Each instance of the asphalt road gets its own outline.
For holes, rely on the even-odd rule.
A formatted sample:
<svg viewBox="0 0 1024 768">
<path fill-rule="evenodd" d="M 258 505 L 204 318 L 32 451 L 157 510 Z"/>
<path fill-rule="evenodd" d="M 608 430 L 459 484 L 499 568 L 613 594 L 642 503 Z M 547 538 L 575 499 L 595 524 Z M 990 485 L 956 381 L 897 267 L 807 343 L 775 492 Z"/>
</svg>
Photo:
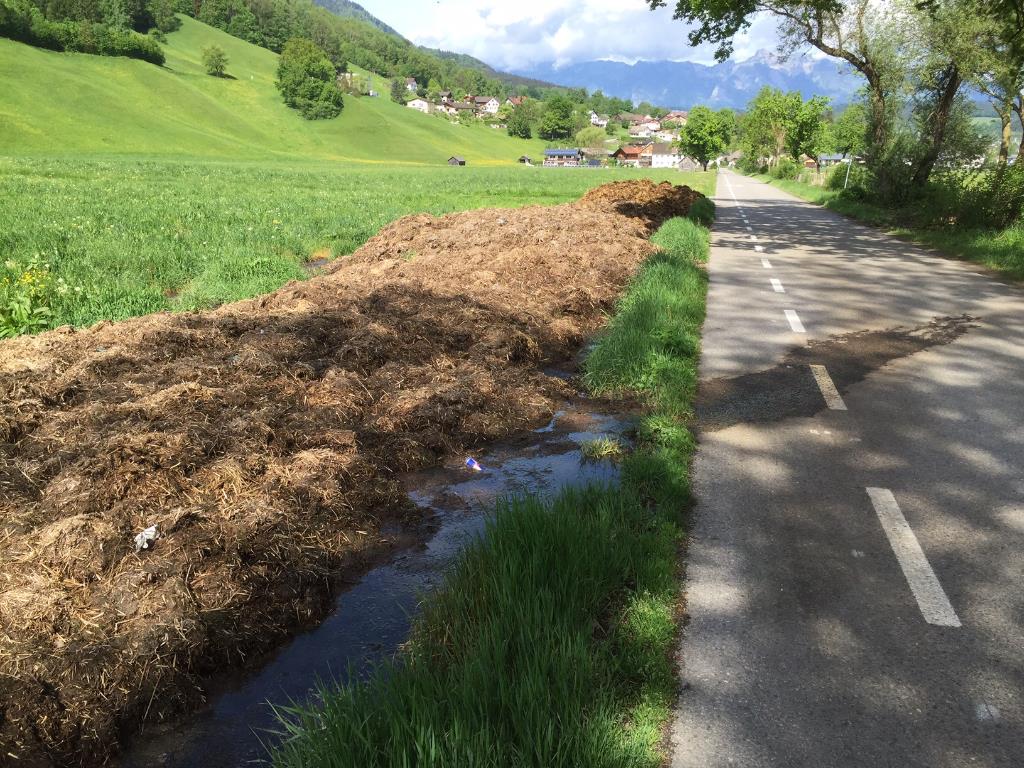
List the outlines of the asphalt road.
<svg viewBox="0 0 1024 768">
<path fill-rule="evenodd" d="M 700 443 L 694 467 L 696 502 L 688 561 L 687 624 L 680 649 L 683 688 L 672 733 L 675 767 L 1024 767 L 1024 289 L 1007 285 L 972 266 L 940 258 L 729 171 L 719 177 L 698 408 Z"/>
</svg>

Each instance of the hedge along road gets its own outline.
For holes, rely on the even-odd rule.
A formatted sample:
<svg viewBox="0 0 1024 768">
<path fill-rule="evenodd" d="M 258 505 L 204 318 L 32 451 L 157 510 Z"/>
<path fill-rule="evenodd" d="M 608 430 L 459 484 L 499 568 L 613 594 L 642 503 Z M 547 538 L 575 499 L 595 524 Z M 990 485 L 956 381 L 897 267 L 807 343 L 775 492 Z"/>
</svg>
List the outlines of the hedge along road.
<svg viewBox="0 0 1024 768">
<path fill-rule="evenodd" d="M 688 624 L 682 643 L 683 687 L 672 735 L 674 768 L 726 766 L 1018 766 L 1024 763 L 1024 480 L 1024 291 L 791 197 L 775 188 L 725 171 L 719 182 L 697 412 L 700 443 L 693 472 L 697 502 L 689 560 Z"/>
</svg>

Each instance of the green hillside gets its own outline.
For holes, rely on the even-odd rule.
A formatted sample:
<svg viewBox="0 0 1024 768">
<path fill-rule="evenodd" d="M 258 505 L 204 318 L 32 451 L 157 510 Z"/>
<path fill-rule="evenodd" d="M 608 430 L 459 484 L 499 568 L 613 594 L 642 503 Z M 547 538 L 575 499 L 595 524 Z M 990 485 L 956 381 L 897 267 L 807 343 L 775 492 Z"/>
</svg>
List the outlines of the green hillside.
<svg viewBox="0 0 1024 768">
<path fill-rule="evenodd" d="M 381 98 L 347 97 L 344 112 L 335 120 L 308 122 L 283 105 L 274 85 L 277 55 L 184 16 L 181 29 L 168 35 L 166 67 L 159 67 L 135 60 L 48 51 L 0 38 L 0 69 L 4 74 L 4 87 L 0 91 L 0 154 L 133 154 L 241 159 L 316 159 L 394 164 L 440 164 L 456 153 L 476 165 L 508 164 L 524 153 L 540 154 L 543 142 L 517 140 L 484 125 L 461 126 L 399 106 L 387 98 L 387 82 L 374 77 Z M 218 44 L 228 55 L 230 79 L 206 76 L 200 61 L 203 46 Z"/>
</svg>

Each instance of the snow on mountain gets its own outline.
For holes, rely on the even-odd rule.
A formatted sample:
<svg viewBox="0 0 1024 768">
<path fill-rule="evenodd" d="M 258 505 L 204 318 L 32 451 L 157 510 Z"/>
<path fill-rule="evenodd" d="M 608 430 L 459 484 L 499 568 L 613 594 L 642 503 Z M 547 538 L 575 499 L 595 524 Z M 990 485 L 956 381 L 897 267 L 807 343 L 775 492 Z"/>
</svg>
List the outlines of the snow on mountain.
<svg viewBox="0 0 1024 768">
<path fill-rule="evenodd" d="M 830 96 L 836 105 L 848 103 L 861 85 L 860 77 L 833 59 L 795 56 L 783 61 L 776 53 L 763 50 L 739 63 L 731 60 L 710 66 L 691 62 L 638 60 L 633 64 L 607 60 L 583 62 L 559 67 L 543 64 L 517 70 L 517 74 L 570 86 L 584 87 L 591 91 L 600 89 L 606 94 L 673 108 L 688 108 L 700 104 L 716 107 L 743 108 L 765 84 L 786 91 L 798 90 L 805 98 L 815 95 Z"/>
</svg>

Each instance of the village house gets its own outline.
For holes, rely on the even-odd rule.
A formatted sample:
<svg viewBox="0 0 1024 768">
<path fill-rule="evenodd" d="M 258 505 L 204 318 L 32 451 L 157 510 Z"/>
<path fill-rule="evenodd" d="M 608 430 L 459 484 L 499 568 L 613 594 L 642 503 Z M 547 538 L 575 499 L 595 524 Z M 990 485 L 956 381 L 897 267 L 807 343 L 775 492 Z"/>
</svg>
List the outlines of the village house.
<svg viewBox="0 0 1024 768">
<path fill-rule="evenodd" d="M 669 113 L 662 118 L 662 122 L 674 122 L 679 124 L 685 126 L 688 120 L 688 111 L 676 110 Z"/>
<path fill-rule="evenodd" d="M 411 100 L 406 104 L 407 107 L 421 112 L 425 114 L 429 114 L 434 110 L 434 105 L 421 98 L 418 97 Z"/>
<path fill-rule="evenodd" d="M 518 107 L 522 105 L 524 101 L 525 97 L 519 96 L 513 96 L 508 98 L 507 98 L 505 103 L 513 107 Z"/>
<path fill-rule="evenodd" d="M 667 143 L 654 143 L 652 146 L 651 161 L 651 168 L 672 168 L 677 167 L 681 159 L 681 154 L 679 150 L 675 145 Z"/>
<path fill-rule="evenodd" d="M 633 138 L 650 138 L 653 134 L 651 130 L 644 124 L 633 124 L 628 130 L 629 136 Z"/>
<path fill-rule="evenodd" d="M 467 102 L 455 102 L 446 105 L 446 110 L 449 115 L 456 116 L 456 115 L 475 114 L 476 110 L 474 105 Z"/>
<path fill-rule="evenodd" d="M 817 163 L 821 168 L 825 168 L 834 166 L 845 161 L 845 155 L 838 153 L 832 153 L 828 154 L 823 154 L 818 156 Z"/>
<path fill-rule="evenodd" d="M 590 122 L 592 126 L 600 127 L 603 128 L 607 126 L 609 119 L 607 115 L 600 115 L 592 110 L 590 113 Z"/>
<path fill-rule="evenodd" d="M 649 143 L 635 144 L 624 145 L 611 154 L 611 158 L 617 161 L 619 165 L 629 167 L 651 167 L 652 163 L 653 144 Z"/>
<path fill-rule="evenodd" d="M 653 133 L 660 131 L 662 126 L 661 122 L 657 119 L 648 117 L 643 124 L 647 129 Z"/>
<path fill-rule="evenodd" d="M 439 101 L 443 104 L 450 104 L 454 101 L 452 93 L 450 90 L 443 90 L 438 94 Z"/>
<path fill-rule="evenodd" d="M 583 164 L 584 160 L 584 153 L 579 148 L 549 149 L 544 150 L 544 167 L 577 167 Z"/>
<path fill-rule="evenodd" d="M 405 82 L 405 86 L 407 91 L 411 93 L 417 92 L 419 87 L 417 81 L 413 78 L 407 78 Z"/>
<path fill-rule="evenodd" d="M 472 101 L 475 107 L 476 111 L 482 114 L 496 114 L 500 107 L 500 103 L 495 97 L 481 96 L 475 96 Z"/>
</svg>

